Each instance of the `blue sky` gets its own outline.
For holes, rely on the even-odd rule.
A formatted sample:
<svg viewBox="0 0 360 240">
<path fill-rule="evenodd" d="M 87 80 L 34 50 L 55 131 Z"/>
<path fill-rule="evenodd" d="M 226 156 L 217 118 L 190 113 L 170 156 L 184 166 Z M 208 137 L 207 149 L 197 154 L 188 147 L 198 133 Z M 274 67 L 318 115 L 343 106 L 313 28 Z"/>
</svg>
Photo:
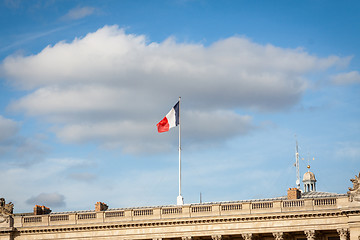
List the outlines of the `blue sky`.
<svg viewBox="0 0 360 240">
<path fill-rule="evenodd" d="M 295 134 L 300 146 L 300 173 L 305 174 L 308 162 L 318 181 L 317 186 L 318 191 L 344 193 L 352 186 L 349 179 L 359 172 L 360 126 L 359 122 L 360 48 L 360 3 L 356 1 L 201 1 L 191 0 L 155 1 L 135 0 L 128 1 L 2 0 L 0 7 L 0 195 L 15 204 L 15 212 L 30 212 L 35 204 L 45 205 L 56 211 L 93 209 L 97 201 L 105 202 L 112 208 L 166 205 L 175 204 L 178 193 L 178 128 L 159 134 L 156 130 L 156 123 L 160 121 L 181 96 L 182 166 L 182 193 L 185 204 L 198 203 L 200 194 L 205 202 L 227 201 L 284 196 L 288 187 L 295 187 L 296 176 L 295 161 Z"/>
</svg>

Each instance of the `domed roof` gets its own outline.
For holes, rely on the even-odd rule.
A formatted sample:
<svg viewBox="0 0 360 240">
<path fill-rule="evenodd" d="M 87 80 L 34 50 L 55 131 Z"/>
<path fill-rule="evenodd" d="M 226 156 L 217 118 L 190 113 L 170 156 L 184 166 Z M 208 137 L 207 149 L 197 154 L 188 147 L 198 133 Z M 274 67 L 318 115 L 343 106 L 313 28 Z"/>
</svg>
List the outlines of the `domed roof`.
<svg viewBox="0 0 360 240">
<path fill-rule="evenodd" d="M 303 177 L 303 182 L 308 181 L 314 181 L 316 182 L 315 174 L 309 171 L 305 173 Z"/>
</svg>

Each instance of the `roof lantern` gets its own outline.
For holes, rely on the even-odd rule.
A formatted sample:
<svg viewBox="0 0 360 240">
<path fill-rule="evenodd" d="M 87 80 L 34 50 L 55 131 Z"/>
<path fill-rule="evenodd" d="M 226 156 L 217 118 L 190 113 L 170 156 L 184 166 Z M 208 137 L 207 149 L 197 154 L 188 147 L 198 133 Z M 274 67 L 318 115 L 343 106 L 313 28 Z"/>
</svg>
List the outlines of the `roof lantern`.
<svg viewBox="0 0 360 240">
<path fill-rule="evenodd" d="M 309 192 L 316 191 L 316 181 L 315 174 L 312 172 L 310 172 L 310 165 L 308 165 L 307 168 L 308 168 L 308 172 L 305 173 L 303 177 L 304 191 L 305 192 Z"/>
</svg>

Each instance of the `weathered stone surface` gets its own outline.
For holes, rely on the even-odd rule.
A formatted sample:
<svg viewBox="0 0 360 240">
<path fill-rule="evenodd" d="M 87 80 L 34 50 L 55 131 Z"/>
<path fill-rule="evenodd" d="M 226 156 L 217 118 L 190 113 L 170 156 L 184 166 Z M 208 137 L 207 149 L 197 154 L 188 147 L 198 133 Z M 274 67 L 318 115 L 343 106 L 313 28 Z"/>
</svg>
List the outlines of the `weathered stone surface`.
<svg viewBox="0 0 360 240">
<path fill-rule="evenodd" d="M 349 196 L 349 200 L 351 201 L 355 201 L 360 202 L 360 172 L 359 175 L 355 175 L 355 178 L 349 180 L 353 183 L 353 187 L 351 189 L 349 186 L 349 191 L 347 192 Z"/>
<path fill-rule="evenodd" d="M 91 239 L 150 240 L 285 240 L 296 240 L 300 239 L 317 240 L 327 240 L 331 239 L 346 240 L 360 240 L 360 202 L 350 201 L 347 194 L 333 194 L 312 192 L 303 194 L 300 199 L 293 199 L 289 201 L 287 197 L 270 199 L 233 202 L 198 204 L 191 205 L 137 208 L 97 210 L 76 212 L 54 213 L 43 215 L 30 215 L 12 214 L 12 208 L 5 208 L 5 200 L 0 202 L 2 214 L 7 216 L 9 220 L 0 224 L 0 240 L 62 239 Z"/>
</svg>

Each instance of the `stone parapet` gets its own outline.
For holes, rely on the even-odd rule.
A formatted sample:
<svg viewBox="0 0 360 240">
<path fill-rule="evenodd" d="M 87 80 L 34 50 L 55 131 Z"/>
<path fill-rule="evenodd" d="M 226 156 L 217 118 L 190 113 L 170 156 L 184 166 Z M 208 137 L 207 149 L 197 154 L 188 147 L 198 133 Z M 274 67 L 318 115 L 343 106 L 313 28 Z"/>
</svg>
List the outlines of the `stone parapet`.
<svg viewBox="0 0 360 240">
<path fill-rule="evenodd" d="M 55 226 L 71 224 L 75 224 L 112 222 L 148 220 L 156 220 L 178 218 L 176 219 L 189 218 L 226 216 L 258 215 L 265 214 L 288 213 L 303 211 L 340 210 L 338 204 L 340 201 L 342 208 L 350 209 L 351 206 L 345 206 L 346 195 L 342 198 L 329 198 L 307 199 L 283 200 L 231 202 L 221 203 L 196 204 L 179 206 L 169 206 L 142 208 L 110 209 L 103 211 L 91 211 L 75 212 L 55 213 L 37 216 L 14 216 L 14 227 L 50 226 Z"/>
<path fill-rule="evenodd" d="M 109 209 L 102 211 L 87 211 L 55 213 L 43 215 L 16 214 L 12 216 L 13 222 L 13 227 L 0 228 L 0 239 L 26 240 L 37 239 L 84 239 L 157 240 L 169 239 L 178 240 L 228 240 L 237 239 L 250 240 L 269 239 L 284 240 L 302 238 L 312 240 L 327 240 L 322 236 L 330 236 L 341 237 L 341 240 L 356 240 L 360 234 L 360 203 L 346 201 L 348 196 L 342 196 L 335 197 L 294 199 L 290 200 L 285 198 L 276 199 L 230 202 L 164 206 L 139 208 Z M 11 239 L 12 235 L 17 237 Z"/>
</svg>

